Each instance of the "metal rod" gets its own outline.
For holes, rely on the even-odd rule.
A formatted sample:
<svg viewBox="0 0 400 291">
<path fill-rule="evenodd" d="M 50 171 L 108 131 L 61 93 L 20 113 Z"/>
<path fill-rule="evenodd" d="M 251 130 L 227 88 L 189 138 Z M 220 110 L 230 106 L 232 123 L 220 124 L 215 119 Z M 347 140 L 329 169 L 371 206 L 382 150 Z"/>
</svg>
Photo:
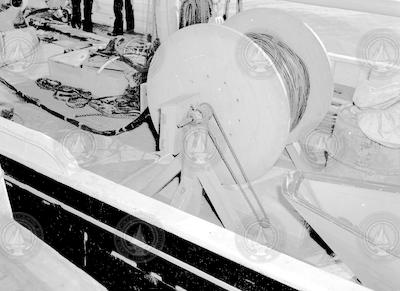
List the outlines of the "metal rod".
<svg viewBox="0 0 400 291">
<path fill-rule="evenodd" d="M 261 202 L 258 197 L 255 190 L 254 189 L 251 182 L 248 177 L 235 152 L 230 142 L 229 141 L 228 137 L 225 132 L 214 111 L 213 112 L 213 116 L 225 140 L 231 153 L 234 158 L 241 173 L 244 179 L 246 184 L 248 185 L 249 189 L 252 193 L 262 213 L 266 220 L 268 220 L 268 217 L 265 210 L 264 209 Z"/>
<path fill-rule="evenodd" d="M 222 134 L 225 141 L 242 175 L 258 206 L 261 211 L 262 215 L 269 225 L 269 218 L 258 197 L 255 190 L 252 185 L 247 175 L 228 138 L 228 137 L 223 128 L 211 105 L 207 103 L 203 103 L 199 106 L 203 105 L 207 106 L 219 129 Z M 242 186 L 240 182 L 236 177 L 232 169 L 225 159 L 222 153 L 217 144 L 216 140 L 209 131 L 209 135 L 215 145 L 216 148 L 228 169 L 232 176 L 235 182 L 239 187 L 242 192 L 243 192 L 247 202 L 253 211 L 254 208 L 251 202 L 246 195 Z M 259 219 L 257 215 L 255 211 L 256 218 Z"/>
<path fill-rule="evenodd" d="M 236 184 L 237 184 L 245 199 L 252 211 L 255 216 L 259 221 L 261 220 L 259 217 L 257 212 L 251 202 L 247 196 L 247 195 L 239 180 L 237 178 L 231 167 L 225 158 L 222 152 L 217 143 L 216 138 L 212 135 L 210 131 L 208 131 L 208 134 L 215 146 L 222 160 L 226 166 L 230 174 L 234 180 Z M 268 218 L 266 217 L 265 217 L 266 219 Z"/>
</svg>

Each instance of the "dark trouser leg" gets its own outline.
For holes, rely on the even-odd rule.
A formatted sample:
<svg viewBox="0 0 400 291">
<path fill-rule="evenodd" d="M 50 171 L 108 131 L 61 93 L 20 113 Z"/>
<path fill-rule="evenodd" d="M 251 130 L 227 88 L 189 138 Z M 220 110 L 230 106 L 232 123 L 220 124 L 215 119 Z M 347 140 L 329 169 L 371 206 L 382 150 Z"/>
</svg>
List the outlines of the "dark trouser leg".
<svg viewBox="0 0 400 291">
<path fill-rule="evenodd" d="M 127 31 L 133 31 L 135 26 L 134 21 L 134 13 L 133 8 L 131 2 L 131 0 L 125 0 L 125 10 L 127 27 Z"/>
<path fill-rule="evenodd" d="M 80 3 L 81 5 L 81 0 L 72 0 L 72 14 L 71 23 L 72 27 L 76 28 L 80 28 L 81 26 L 81 8 Z"/>
<path fill-rule="evenodd" d="M 91 19 L 92 14 L 92 10 L 93 0 L 84 0 L 84 17 L 83 26 L 83 30 L 88 32 L 92 32 L 93 30 L 92 17 Z"/>
<path fill-rule="evenodd" d="M 114 26 L 113 32 L 118 34 L 122 34 L 123 30 L 123 16 L 122 12 L 123 4 L 123 0 L 114 0 L 114 7 L 113 5 L 115 17 Z"/>
</svg>

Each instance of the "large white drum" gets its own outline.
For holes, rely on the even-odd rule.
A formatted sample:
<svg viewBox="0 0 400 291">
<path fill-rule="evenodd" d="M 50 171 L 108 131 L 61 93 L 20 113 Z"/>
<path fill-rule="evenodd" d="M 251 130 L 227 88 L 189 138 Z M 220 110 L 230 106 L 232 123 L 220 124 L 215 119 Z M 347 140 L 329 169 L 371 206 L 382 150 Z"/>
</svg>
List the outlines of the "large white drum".
<svg viewBox="0 0 400 291">
<path fill-rule="evenodd" d="M 148 76 L 148 99 L 150 111 L 155 128 L 159 127 L 160 109 L 166 102 L 180 104 L 181 109 L 178 113 L 178 120 L 184 119 L 189 106 L 207 102 L 212 106 L 238 158 L 250 180 L 254 180 L 262 176 L 270 169 L 280 156 L 288 138 L 290 121 L 290 114 L 288 99 L 280 76 L 265 53 L 247 37 L 237 31 L 221 25 L 201 24 L 187 27 L 175 33 L 163 43 L 157 51 L 151 64 Z M 229 184 L 233 182 L 219 156 L 213 166 L 223 183 Z M 236 165 L 223 140 L 219 137 L 220 144 L 227 160 L 232 165 Z M 216 127 L 212 125 L 212 131 L 218 136 Z M 236 174 L 241 177 L 237 167 L 233 167 Z"/>
</svg>

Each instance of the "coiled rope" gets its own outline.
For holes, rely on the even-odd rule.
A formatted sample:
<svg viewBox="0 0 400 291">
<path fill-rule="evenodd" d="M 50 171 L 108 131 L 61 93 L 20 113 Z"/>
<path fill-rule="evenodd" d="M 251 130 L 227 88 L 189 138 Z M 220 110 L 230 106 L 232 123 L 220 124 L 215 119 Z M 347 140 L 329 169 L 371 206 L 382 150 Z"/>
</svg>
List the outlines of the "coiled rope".
<svg viewBox="0 0 400 291">
<path fill-rule="evenodd" d="M 53 91 L 53 97 L 58 100 L 64 101 L 67 106 L 71 108 L 82 108 L 88 105 L 99 112 L 103 116 L 114 118 L 128 118 L 130 119 L 135 118 L 140 115 L 140 102 L 136 95 L 129 93 L 136 93 L 131 90 L 126 90 L 124 95 L 98 97 L 94 97 L 90 91 L 86 91 L 80 88 L 76 88 L 71 86 L 61 84 L 61 82 L 47 78 L 40 78 L 36 80 L 36 85 L 43 90 Z"/>
<path fill-rule="evenodd" d="M 284 83 L 290 105 L 291 119 L 291 131 L 295 128 L 303 117 L 307 107 L 307 104 L 310 92 L 310 78 L 308 70 L 303 60 L 289 47 L 286 44 L 275 37 L 264 33 L 246 33 L 246 36 L 250 38 L 254 43 L 260 47 L 267 56 L 271 59 L 282 79 Z"/>
<path fill-rule="evenodd" d="M 210 17 L 211 17 L 213 5 L 212 0 L 184 0 L 181 5 L 180 12 L 180 18 L 179 27 L 180 29 L 187 26 L 200 23 L 207 23 Z"/>
<path fill-rule="evenodd" d="M 99 130 L 91 127 L 82 123 L 77 120 L 63 115 L 49 108 L 43 104 L 41 104 L 40 100 L 34 97 L 25 94 L 9 83 L 4 79 L 0 77 L 0 84 L 2 84 L 14 93 L 17 97 L 21 98 L 21 100 L 34 105 L 42 109 L 50 114 L 71 124 L 83 130 L 96 134 L 107 136 L 115 136 L 135 129 L 144 123 L 147 123 L 154 137 L 158 142 L 158 134 L 154 128 L 151 119 L 149 109 L 147 108 L 136 118 L 132 121 L 126 125 L 117 129 L 105 130 Z"/>
</svg>

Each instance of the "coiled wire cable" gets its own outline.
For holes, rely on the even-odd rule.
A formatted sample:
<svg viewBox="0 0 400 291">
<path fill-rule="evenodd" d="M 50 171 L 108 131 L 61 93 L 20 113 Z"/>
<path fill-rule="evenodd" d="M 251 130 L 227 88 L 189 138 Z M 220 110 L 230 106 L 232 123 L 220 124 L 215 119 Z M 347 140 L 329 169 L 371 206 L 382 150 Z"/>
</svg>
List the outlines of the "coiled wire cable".
<svg viewBox="0 0 400 291">
<path fill-rule="evenodd" d="M 255 33 L 251 32 L 246 34 L 256 45 L 260 47 L 267 56 L 271 59 L 282 79 L 284 83 L 287 94 L 289 100 L 291 116 L 291 125 L 290 130 L 293 130 L 299 123 L 305 113 L 310 92 L 310 78 L 308 70 L 303 60 L 286 44 L 275 37 L 264 33 Z"/>
</svg>

